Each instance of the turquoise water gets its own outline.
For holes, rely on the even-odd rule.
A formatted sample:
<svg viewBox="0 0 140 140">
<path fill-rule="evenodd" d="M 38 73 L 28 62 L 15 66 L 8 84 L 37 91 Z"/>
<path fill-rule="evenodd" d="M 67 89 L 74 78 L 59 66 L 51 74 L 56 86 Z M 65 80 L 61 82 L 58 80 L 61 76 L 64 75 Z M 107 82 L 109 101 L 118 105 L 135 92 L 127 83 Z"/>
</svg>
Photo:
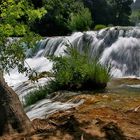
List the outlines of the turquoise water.
<svg viewBox="0 0 140 140">
<path fill-rule="evenodd" d="M 117 78 L 119 79 L 114 79 L 109 82 L 108 85 L 107 90 L 109 93 L 113 93 L 129 96 L 139 96 L 140 98 L 140 79 L 136 78 Z"/>
</svg>

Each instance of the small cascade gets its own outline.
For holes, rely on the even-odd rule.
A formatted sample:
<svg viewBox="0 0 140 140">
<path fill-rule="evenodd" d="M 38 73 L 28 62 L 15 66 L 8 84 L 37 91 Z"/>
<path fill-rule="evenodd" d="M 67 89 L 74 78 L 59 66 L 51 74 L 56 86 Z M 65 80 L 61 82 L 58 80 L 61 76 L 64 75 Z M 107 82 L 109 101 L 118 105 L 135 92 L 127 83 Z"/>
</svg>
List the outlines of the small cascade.
<svg viewBox="0 0 140 140">
<path fill-rule="evenodd" d="M 59 111 L 63 111 L 67 110 L 71 108 L 74 108 L 84 103 L 85 100 L 84 99 L 80 99 L 78 100 L 75 98 L 74 98 L 71 100 L 69 100 L 65 102 L 61 102 L 61 99 L 65 99 L 65 95 L 67 98 L 68 96 L 72 98 L 75 94 L 76 95 L 78 94 L 73 92 L 67 93 L 69 92 L 65 92 L 61 93 L 55 93 L 58 94 L 51 99 L 44 99 L 38 102 L 37 103 L 26 108 L 26 110 L 28 117 L 32 120 L 36 118 L 47 118 L 49 115 Z M 60 99 L 57 99 L 58 98 Z"/>
<path fill-rule="evenodd" d="M 41 48 L 40 50 L 42 51 L 40 55 L 41 56 L 47 57 L 49 55 L 57 55 L 57 56 L 61 55 L 65 55 L 66 45 L 66 44 L 70 44 L 69 43 L 79 51 L 81 52 L 84 51 L 88 51 L 88 52 L 91 57 L 98 58 L 100 63 L 106 66 L 111 66 L 111 72 L 112 76 L 117 77 L 131 76 L 135 76 L 139 77 L 140 75 L 140 28 L 136 27 L 111 27 L 113 28 L 108 28 L 98 31 L 89 31 L 81 33 L 82 32 L 77 32 L 73 34 L 70 36 L 62 37 L 46 38 L 46 39 L 39 42 L 38 48 Z M 45 49 L 41 50 L 43 48 Z"/>
</svg>

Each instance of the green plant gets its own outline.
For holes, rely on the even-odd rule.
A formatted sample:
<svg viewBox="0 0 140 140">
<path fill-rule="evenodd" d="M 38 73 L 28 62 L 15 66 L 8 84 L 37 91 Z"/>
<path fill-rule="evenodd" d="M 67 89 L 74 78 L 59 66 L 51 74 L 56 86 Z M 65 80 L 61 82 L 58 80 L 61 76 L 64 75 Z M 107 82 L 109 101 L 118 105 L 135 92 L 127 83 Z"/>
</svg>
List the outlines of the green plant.
<svg viewBox="0 0 140 140">
<path fill-rule="evenodd" d="M 68 90 L 72 91 L 75 90 L 75 91 L 80 90 L 101 90 L 105 89 L 107 82 L 109 81 L 110 77 L 108 70 L 100 64 L 94 59 L 89 59 L 89 58 L 86 52 L 85 54 L 84 52 L 81 54 L 75 49 L 71 47 L 68 47 L 68 54 L 69 55 L 61 57 L 63 56 L 55 57 L 57 56 L 50 57 L 50 60 L 53 61 L 53 69 L 52 76 L 55 77 L 51 79 L 46 86 L 42 87 L 41 87 L 37 90 L 30 92 L 25 98 L 25 106 L 28 106 L 35 103 L 40 100 L 45 98 L 46 96 L 47 95 L 53 92 L 60 90 Z"/>
<path fill-rule="evenodd" d="M 92 24 L 92 19 L 91 14 L 88 8 L 82 8 L 81 11 L 80 11 L 77 13 L 72 13 L 68 22 L 68 25 L 71 31 L 82 31 L 90 29 L 90 28 Z"/>
<path fill-rule="evenodd" d="M 27 34 L 30 29 L 29 29 L 31 24 L 33 24 L 37 19 L 39 20 L 46 14 L 46 10 L 42 7 L 37 9 L 34 8 L 31 2 L 24 0 L 15 1 L 13 0 L 2 0 L 1 4 L 0 5 L 0 19 L 1 17 L 0 24 L 0 35 L 9 36 L 23 36 Z"/>
<path fill-rule="evenodd" d="M 40 100 L 45 98 L 48 92 L 47 91 L 46 86 L 42 87 L 40 87 L 36 90 L 32 91 L 26 95 L 24 99 L 25 99 L 25 104 L 24 102 L 25 106 L 28 106 L 33 104 Z"/>
<path fill-rule="evenodd" d="M 88 55 L 85 53 L 80 54 L 77 50 L 73 48 L 69 48 L 68 53 L 69 51 L 69 55 L 67 56 L 63 56 L 51 58 L 52 61 L 54 62 L 53 67 L 53 74 L 55 78 L 52 82 L 55 85 L 57 85 L 57 89 L 62 90 L 89 90 L 104 89 L 110 77 L 108 72 L 107 69 L 100 64 L 94 59 L 91 58 L 89 59 Z"/>
<path fill-rule="evenodd" d="M 140 21 L 140 10 L 133 10 L 131 15 L 130 18 L 131 23 L 135 24 L 134 25 L 139 23 Z"/>
<path fill-rule="evenodd" d="M 53 80 L 50 80 L 50 82 L 48 82 L 48 84 L 44 86 L 39 87 L 39 88 L 32 91 L 27 94 L 24 99 L 25 99 L 24 106 L 28 106 L 33 104 L 42 99 L 46 98 L 47 95 L 60 89 L 58 88 L 57 83 L 53 82 Z"/>
<path fill-rule="evenodd" d="M 94 30 L 100 30 L 106 28 L 107 26 L 100 24 L 99 24 L 95 26 Z"/>
</svg>

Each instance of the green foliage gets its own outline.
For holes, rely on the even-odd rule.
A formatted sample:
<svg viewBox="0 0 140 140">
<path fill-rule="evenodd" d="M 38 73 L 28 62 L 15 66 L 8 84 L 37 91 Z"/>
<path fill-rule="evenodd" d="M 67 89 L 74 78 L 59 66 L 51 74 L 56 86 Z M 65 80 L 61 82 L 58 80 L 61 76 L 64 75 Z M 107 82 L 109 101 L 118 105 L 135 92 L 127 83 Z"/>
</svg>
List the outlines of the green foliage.
<svg viewBox="0 0 140 140">
<path fill-rule="evenodd" d="M 111 16 L 110 12 L 111 13 L 110 9 L 111 10 L 107 2 L 109 0 L 83 0 L 85 5 L 85 6 L 89 8 L 92 16 L 92 20 L 94 21 L 94 25 L 101 24 L 107 25 L 112 23 L 110 23 Z"/>
<path fill-rule="evenodd" d="M 37 40 L 41 38 L 40 37 L 34 33 L 30 31 L 29 24 L 33 22 L 35 21 L 33 20 L 40 19 L 46 12 L 47 11 L 41 8 L 39 9 L 34 9 L 34 7 L 28 1 L 24 0 L 15 1 L 13 0 L 2 0 L 0 6 L 0 37 L 0 71 L 6 70 L 4 71 L 8 72 L 12 68 L 18 67 L 19 72 L 30 72 L 30 69 L 27 69 L 27 67 L 24 67 L 24 60 L 26 57 L 26 50 L 29 48 L 33 47 Z M 12 39 L 11 39 L 7 37 L 11 37 L 12 36 L 22 36 L 22 38 Z"/>
<path fill-rule="evenodd" d="M 46 0 L 48 1 L 43 0 L 44 4 L 47 11 L 47 14 L 42 18 L 40 22 L 33 25 L 33 30 L 39 29 L 38 31 L 39 33 L 44 35 L 45 37 L 46 33 L 48 35 L 64 35 L 70 33 L 75 30 L 83 30 L 88 29 L 86 28 L 90 27 L 92 20 L 90 15 L 90 11 L 86 8 L 85 7 L 82 1 L 72 0 Z M 85 25 L 87 27 L 82 27 Z M 78 19 L 75 18 L 78 17 Z M 79 16 L 82 15 L 81 17 Z M 72 25 L 75 24 L 77 25 Z M 87 18 L 86 16 L 87 14 Z M 85 12 L 87 13 L 84 13 Z M 83 16 L 85 17 L 82 17 Z M 81 21 L 78 21 L 79 20 Z"/>
<path fill-rule="evenodd" d="M 97 61 L 93 59 L 89 59 L 88 55 L 84 53 L 82 54 L 78 53 L 75 49 L 71 48 L 69 50 L 70 55 L 62 57 L 63 56 L 53 58 L 52 61 L 54 62 L 53 69 L 53 74 L 55 78 L 53 82 L 51 82 L 55 85 L 56 84 L 58 89 L 61 90 L 89 90 L 104 89 L 109 79 L 109 74 L 105 67 L 101 66 Z"/>
<path fill-rule="evenodd" d="M 9 36 L 22 36 L 26 34 L 29 29 L 29 25 L 33 23 L 36 19 L 41 19 L 41 18 L 46 12 L 46 10 L 42 7 L 43 8 L 34 9 L 33 5 L 27 1 L 25 0 L 13 1 L 15 0 L 2 0 L 0 7 L 0 13 L 1 11 L 0 18 L 1 18 L 0 25 L 0 35 Z"/>
<path fill-rule="evenodd" d="M 54 80 L 52 80 L 48 82 L 48 84 L 42 87 L 39 87 L 39 88 L 32 91 L 26 95 L 24 99 L 25 99 L 25 101 L 24 105 L 27 106 L 31 105 L 42 99 L 46 98 L 46 96 L 60 89 L 59 88 L 57 85 L 58 84 L 52 81 Z"/>
<path fill-rule="evenodd" d="M 26 95 L 24 99 L 25 99 L 25 104 L 24 102 L 25 106 L 28 106 L 33 104 L 40 100 L 45 98 L 47 94 L 47 90 L 45 86 L 44 87 L 40 87 L 36 90 L 32 91 Z"/>
<path fill-rule="evenodd" d="M 107 25 L 111 24 L 116 25 L 130 25 L 129 17 L 131 14 L 131 5 L 133 2 L 133 0 L 83 0 L 85 5 L 90 9 L 93 20 L 95 24 L 94 25 L 100 24 Z"/>
<path fill-rule="evenodd" d="M 71 31 L 80 31 L 89 30 L 92 24 L 92 21 L 91 14 L 88 8 L 82 8 L 81 11 L 80 11 L 77 13 L 71 13 L 70 20 L 69 18 L 68 25 Z"/>
<path fill-rule="evenodd" d="M 106 26 L 101 24 L 99 24 L 95 26 L 94 30 L 100 30 L 106 28 Z"/>
<path fill-rule="evenodd" d="M 134 0 L 77 0 L 40 0 L 15 0 L 17 1 L 11 0 L 1 0 L 0 5 L 0 34 L 3 34 L 7 36 L 24 36 L 28 30 L 32 30 L 34 32 L 44 36 L 48 35 L 52 36 L 53 35 L 65 35 L 70 33 L 74 31 L 80 31 L 87 30 L 94 27 L 94 26 L 99 24 L 108 25 L 112 24 L 113 25 L 130 25 L 130 21 L 129 16 L 131 20 L 138 18 L 134 14 L 130 17 L 131 13 L 131 5 Z"/>
<path fill-rule="evenodd" d="M 133 25 L 140 23 L 140 10 L 134 10 L 131 15 L 130 18 L 131 23 L 135 24 Z"/>
<path fill-rule="evenodd" d="M 130 16 L 132 11 L 131 10 L 131 6 L 133 2 L 133 0 L 109 0 L 107 1 L 109 6 L 110 6 L 110 10 L 109 13 L 110 11 L 112 15 L 111 20 L 114 26 L 115 25 L 124 25 L 122 26 L 126 25 L 130 25 L 130 23 L 129 16 Z"/>
<path fill-rule="evenodd" d="M 72 91 L 83 90 L 104 90 L 110 78 L 109 72 L 106 68 L 102 66 L 94 59 L 89 59 L 88 55 L 85 53 L 80 54 L 76 49 L 72 48 L 68 48 L 68 56 L 52 57 L 50 57 L 50 60 L 53 61 L 53 70 L 51 75 L 54 77 L 49 81 L 47 85 L 43 87 L 41 87 L 37 90 L 33 91 L 26 96 L 25 99 L 25 105 L 27 106 L 35 103 L 40 100 L 45 98 L 47 95 L 59 90 L 68 90 Z"/>
<path fill-rule="evenodd" d="M 26 74 L 30 73 L 31 71 L 31 69 L 24 66 L 24 61 L 26 57 L 26 51 L 28 48 L 32 48 L 36 42 L 36 41 L 40 39 L 40 37 L 33 33 L 29 33 L 25 35 L 24 36 L 24 37 L 20 39 L 19 38 L 11 39 L 4 36 L 3 35 L 0 39 L 0 71 L 4 71 L 9 72 L 10 69 L 12 68 L 12 69 L 16 67 L 18 68 L 19 72 L 27 72 Z M 33 37 L 34 35 L 34 39 Z"/>
</svg>

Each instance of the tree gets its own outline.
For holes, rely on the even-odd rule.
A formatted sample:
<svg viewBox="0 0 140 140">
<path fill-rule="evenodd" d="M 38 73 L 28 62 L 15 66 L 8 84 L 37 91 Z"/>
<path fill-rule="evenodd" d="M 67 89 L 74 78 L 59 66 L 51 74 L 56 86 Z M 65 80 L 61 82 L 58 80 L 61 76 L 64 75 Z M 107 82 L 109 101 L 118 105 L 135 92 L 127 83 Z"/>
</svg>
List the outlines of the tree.
<svg viewBox="0 0 140 140">
<path fill-rule="evenodd" d="M 106 25 L 110 24 L 117 25 L 130 25 L 129 17 L 131 14 L 131 5 L 133 2 L 133 0 L 83 0 L 85 5 L 90 9 L 92 16 L 93 22 L 94 20 L 94 25 L 101 24 Z"/>
<path fill-rule="evenodd" d="M 36 38 L 38 38 L 39 37 L 31 32 L 30 31 L 29 24 L 32 24 L 36 19 L 40 19 L 46 12 L 47 11 L 43 8 L 38 9 L 34 9 L 33 5 L 27 1 L 25 0 L 20 0 L 16 1 L 12 0 L 2 0 L 0 6 L 0 97 L 1 95 L 0 102 L 0 135 L 15 133 L 26 132 L 30 132 L 31 126 L 30 120 L 28 118 L 25 113 L 17 95 L 16 94 L 6 83 L 3 77 L 3 73 L 4 71 L 9 72 L 9 69 L 13 68 L 17 66 L 20 73 L 21 72 L 27 72 L 28 74 L 29 70 L 25 67 L 24 66 L 24 60 L 26 56 L 25 51 L 26 47 L 32 47 L 35 42 Z M 22 38 L 20 39 L 14 39 L 12 42 L 7 38 L 12 36 L 22 36 Z M 31 41 L 31 37 L 33 37 L 34 35 L 33 41 Z"/>
<path fill-rule="evenodd" d="M 130 20 L 133 25 L 139 24 L 140 22 L 140 10 L 133 10 L 131 16 L 130 15 Z"/>
<path fill-rule="evenodd" d="M 106 0 L 83 0 L 84 3 L 86 7 L 88 7 L 90 9 L 93 21 L 94 21 L 94 25 L 101 24 L 106 25 L 110 24 L 111 15 L 109 11 L 110 11 L 110 9 L 109 5 L 108 5 Z"/>
<path fill-rule="evenodd" d="M 65 35 L 69 33 L 71 33 L 71 29 L 69 27 L 70 20 L 72 16 L 73 15 L 80 14 L 81 10 L 82 12 L 84 8 L 85 8 L 83 2 L 80 0 L 44 0 L 43 3 L 45 7 L 46 11 L 47 9 L 47 14 L 42 18 L 40 22 L 37 22 L 32 26 L 34 31 L 37 29 L 40 29 L 37 32 L 42 35 L 44 36 L 48 35 L 52 36 L 53 35 Z M 86 20 L 90 17 L 86 17 L 86 19 L 84 20 Z M 79 23 L 82 24 L 82 23 L 83 22 Z M 88 12 L 90 12 L 89 10 Z M 87 13 L 87 10 L 86 11 Z"/>
<path fill-rule="evenodd" d="M 111 12 L 110 12 L 112 16 L 112 24 L 115 25 L 130 25 L 129 17 L 131 14 L 131 6 L 133 2 L 133 0 L 109 0 L 107 1 L 111 8 Z"/>
<path fill-rule="evenodd" d="M 92 19 L 91 14 L 88 8 L 81 7 L 81 10 L 77 13 L 71 13 L 70 17 L 68 21 L 68 26 L 71 31 L 80 31 L 89 30 L 92 24 Z"/>
</svg>

